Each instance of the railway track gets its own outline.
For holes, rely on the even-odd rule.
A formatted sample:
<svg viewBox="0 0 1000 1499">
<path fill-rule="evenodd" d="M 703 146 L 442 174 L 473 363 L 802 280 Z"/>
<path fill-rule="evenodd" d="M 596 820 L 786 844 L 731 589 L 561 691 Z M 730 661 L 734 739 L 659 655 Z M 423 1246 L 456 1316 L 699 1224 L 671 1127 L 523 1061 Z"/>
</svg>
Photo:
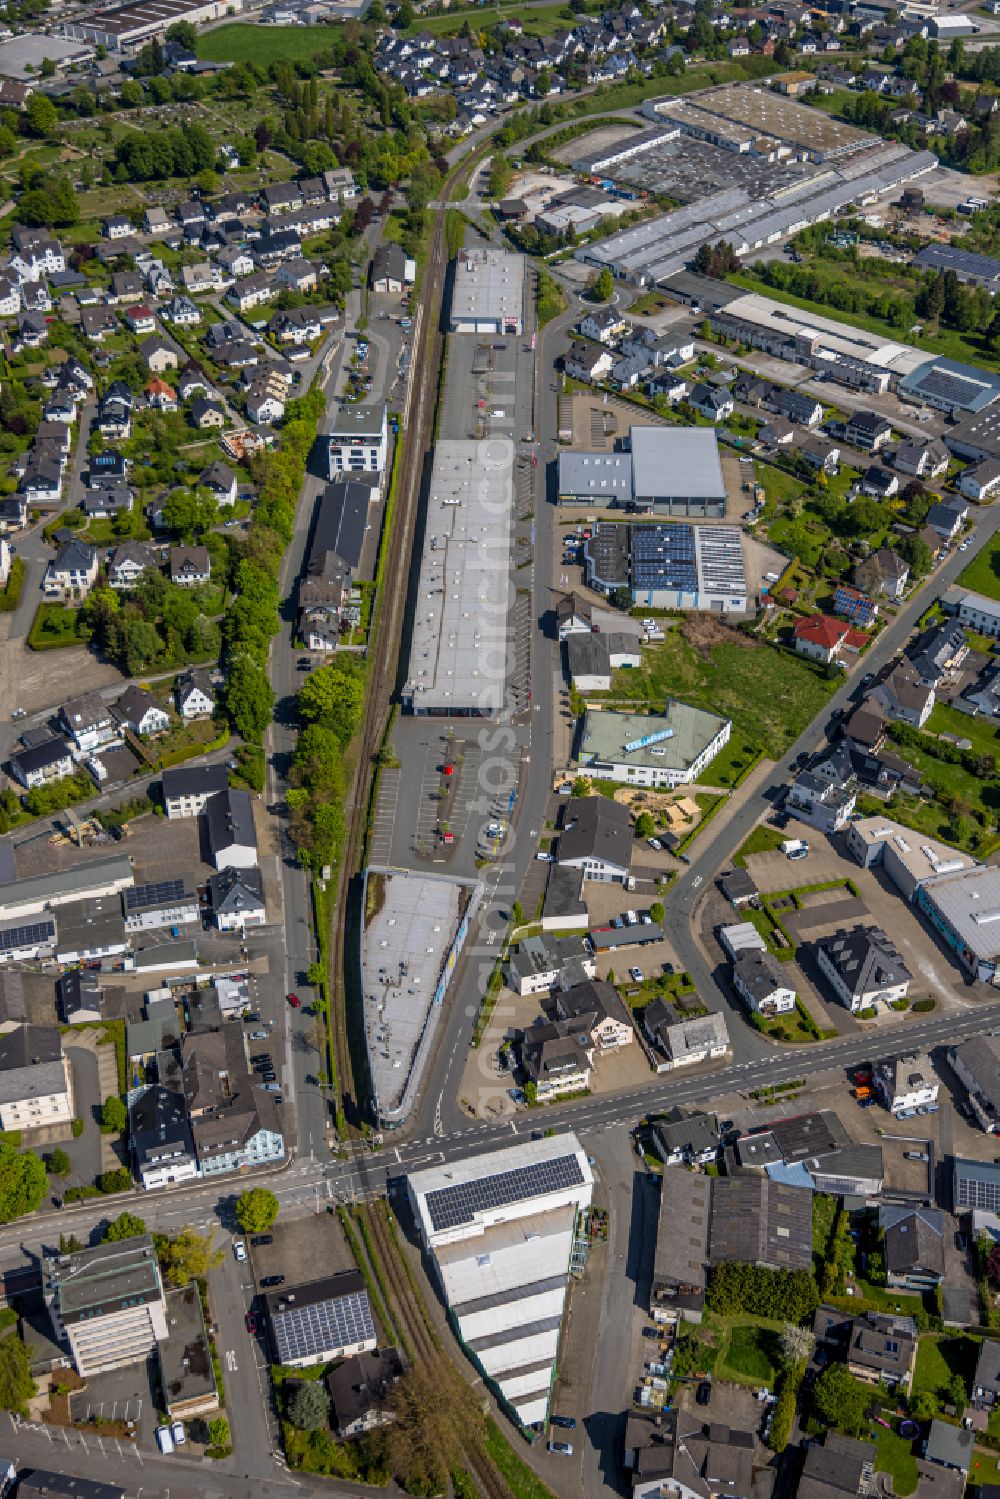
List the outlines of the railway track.
<svg viewBox="0 0 1000 1499">
<path fill-rule="evenodd" d="M 340 1101 L 354 1100 L 354 1119 L 344 1107 L 349 1146 L 360 1142 L 365 1101 L 359 1098 L 353 1071 L 348 1030 L 348 998 L 346 982 L 346 924 L 348 883 L 361 869 L 376 759 L 384 742 L 396 681 L 407 588 L 401 581 L 408 578 L 419 501 L 424 457 L 432 442 L 443 336 L 440 331 L 440 315 L 448 260 L 445 221 L 452 193 L 472 163 L 492 148 L 488 139 L 454 166 L 442 186 L 421 295 L 421 319 L 411 365 L 416 386 L 411 397 L 396 491 L 396 510 L 389 539 L 381 602 L 368 658 L 372 668 L 367 688 L 365 715 L 353 777 L 345 799 L 345 838 L 335 899 L 331 961 L 331 1025 Z"/>
<path fill-rule="evenodd" d="M 441 1345 L 429 1322 L 425 1309 L 402 1260 L 402 1252 L 387 1224 L 381 1202 L 361 1207 L 368 1226 L 371 1243 L 377 1250 L 387 1285 L 394 1302 L 393 1310 L 398 1326 L 408 1342 L 413 1362 L 418 1363 L 432 1381 L 440 1396 L 441 1406 L 462 1436 L 457 1441 L 485 1499 L 511 1499 L 509 1487 L 486 1448 L 482 1435 L 482 1411 L 475 1393 Z"/>
</svg>

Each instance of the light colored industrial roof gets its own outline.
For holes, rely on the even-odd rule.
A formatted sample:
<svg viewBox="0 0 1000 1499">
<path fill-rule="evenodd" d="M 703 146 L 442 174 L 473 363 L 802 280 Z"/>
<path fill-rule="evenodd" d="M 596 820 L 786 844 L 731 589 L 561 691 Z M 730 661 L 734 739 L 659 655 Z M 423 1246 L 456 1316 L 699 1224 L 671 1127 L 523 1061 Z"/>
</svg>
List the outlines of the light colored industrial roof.
<svg viewBox="0 0 1000 1499">
<path fill-rule="evenodd" d="M 509 438 L 481 440 L 447 440 L 436 443 L 428 500 L 424 547 L 415 608 L 406 694 L 415 712 L 448 713 L 470 712 L 494 718 L 503 710 L 507 676 L 514 447 Z"/>
<path fill-rule="evenodd" d="M 544 1175 L 536 1181 L 535 1173 L 569 1156 L 576 1157 L 580 1181 L 552 1188 L 558 1193 L 565 1191 L 581 1192 L 588 1196 L 593 1184 L 593 1176 L 579 1141 L 573 1132 L 532 1140 L 522 1140 L 515 1144 L 457 1160 L 452 1160 L 409 1175 L 409 1188 L 418 1209 L 422 1230 L 429 1241 L 436 1233 L 426 1200 L 434 1193 L 450 1193 L 453 1188 L 474 1187 L 500 1177 L 511 1179 L 514 1173 L 524 1173 L 526 1195 L 519 1197 L 502 1193 L 506 1219 L 525 1218 L 538 1208 L 518 1213 L 517 1206 L 539 1201 L 538 1187 L 546 1186 Z M 470 1202 L 467 1224 L 471 1232 L 481 1232 L 483 1223 L 492 1219 L 497 1209 L 491 1205 L 489 1190 Z M 452 1235 L 452 1228 L 438 1230 Z"/>
<path fill-rule="evenodd" d="M 922 891 L 955 934 L 978 959 L 992 961 L 1000 957 L 1000 868 L 993 866 L 977 866 L 960 872 L 939 875 L 925 882 Z"/>
<path fill-rule="evenodd" d="M 457 258 L 450 316 L 453 324 L 477 320 L 492 321 L 507 317 L 520 319 L 523 315 L 525 261 L 523 256 L 507 251 L 480 249 L 462 251 Z"/>
<path fill-rule="evenodd" d="M 134 885 L 134 875 L 130 859 L 124 855 L 117 855 L 101 860 L 81 863 L 65 870 L 29 877 L 3 887 L 0 891 L 0 916 L 12 916 L 22 909 L 29 908 L 39 903 L 46 904 L 54 901 L 58 904 L 84 896 L 91 891 L 115 883 L 119 888 Z"/>
<path fill-rule="evenodd" d="M 630 431 L 635 495 L 668 497 L 674 494 L 689 498 L 715 498 L 727 494 L 719 457 L 717 436 L 714 429 L 701 427 L 671 427 L 631 426 Z"/>
<path fill-rule="evenodd" d="M 563 452 L 558 455 L 558 490 L 560 494 L 591 498 L 607 503 L 617 500 L 629 501 L 633 498 L 632 459 L 627 452 Z"/>
<path fill-rule="evenodd" d="M 604 764 L 621 763 L 661 770 L 686 770 L 730 721 L 720 716 L 671 699 L 667 702 L 665 715 L 646 715 L 603 711 L 588 711 L 585 716 L 579 758 L 582 765 L 596 761 Z M 641 749 L 626 752 L 626 746 L 668 728 L 673 731 L 670 737 Z"/>
<path fill-rule="evenodd" d="M 745 125 L 754 136 L 770 136 L 787 144 L 798 145 L 821 159 L 860 149 L 871 141 L 871 137 L 865 132 L 835 119 L 823 111 L 816 110 L 766 89 L 746 84 L 727 84 L 691 95 L 685 101 L 692 110 L 705 115 L 719 119 L 720 124 Z M 667 113 L 673 113 L 675 101 L 670 100 L 662 108 Z"/>
<path fill-rule="evenodd" d="M 888 847 L 916 881 L 924 881 L 940 874 L 951 873 L 974 866 L 975 860 L 961 851 L 882 816 L 876 816 L 861 819 L 851 824 L 851 839 L 861 839 L 869 851 L 875 844 Z"/>
<path fill-rule="evenodd" d="M 368 889 L 378 890 L 379 900 L 374 914 L 365 928 L 362 941 L 362 972 L 365 1031 L 372 1086 L 378 1111 L 383 1114 L 400 1110 L 406 1095 L 414 1093 L 428 1048 L 425 1033 L 438 1016 L 439 985 L 446 974 L 446 962 L 469 899 L 481 888 L 475 882 L 452 879 L 443 875 L 372 869 L 367 870 Z"/>
<path fill-rule="evenodd" d="M 92 49 L 88 44 L 39 32 L 27 32 L 0 44 L 0 77 L 26 81 L 39 71 L 44 60 L 49 59 L 57 64 L 85 58 L 91 54 Z"/>
<path fill-rule="evenodd" d="M 726 305 L 726 314 L 743 318 L 754 324 L 790 336 L 807 331 L 819 336 L 823 347 L 899 374 L 910 373 L 927 363 L 924 355 L 904 344 L 889 340 L 880 335 L 810 312 L 807 316 L 799 310 L 756 293 L 748 293 Z"/>
</svg>

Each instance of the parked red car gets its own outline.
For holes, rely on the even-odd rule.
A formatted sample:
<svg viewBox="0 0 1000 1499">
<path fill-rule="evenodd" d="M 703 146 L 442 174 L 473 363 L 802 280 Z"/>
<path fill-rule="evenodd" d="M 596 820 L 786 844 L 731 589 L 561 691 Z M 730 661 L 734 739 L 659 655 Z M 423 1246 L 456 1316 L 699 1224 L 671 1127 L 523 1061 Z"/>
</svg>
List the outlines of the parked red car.
<svg viewBox="0 0 1000 1499">
<path fill-rule="evenodd" d="M 288 993 L 286 997 L 287 1001 L 291 1007 L 296 1008 L 300 1007 L 300 999 L 295 993 Z"/>
</svg>

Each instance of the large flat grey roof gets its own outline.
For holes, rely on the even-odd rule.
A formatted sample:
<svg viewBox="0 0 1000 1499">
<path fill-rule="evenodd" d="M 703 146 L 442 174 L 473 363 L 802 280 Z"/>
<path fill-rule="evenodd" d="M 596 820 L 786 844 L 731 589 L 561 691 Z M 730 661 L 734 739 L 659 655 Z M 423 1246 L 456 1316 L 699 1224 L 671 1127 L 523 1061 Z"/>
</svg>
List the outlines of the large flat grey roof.
<svg viewBox="0 0 1000 1499">
<path fill-rule="evenodd" d="M 727 723 L 727 719 L 690 705 L 670 700 L 667 715 L 648 715 L 589 710 L 585 717 L 579 757 L 581 764 L 623 762 L 633 765 L 663 770 L 687 770 Z M 672 730 L 671 736 L 654 745 L 627 752 L 625 746 L 668 728 Z M 659 753 L 654 756 L 651 752 L 654 747 Z"/>
<path fill-rule="evenodd" d="M 977 958 L 990 961 L 1000 956 L 1000 868 L 993 866 L 977 866 L 955 873 L 938 875 L 924 881 L 920 895 L 929 900 L 954 932 Z"/>
<path fill-rule="evenodd" d="M 366 872 L 366 889 L 376 895 L 375 909 L 362 934 L 362 975 L 365 1034 L 375 1106 L 381 1117 L 405 1111 L 418 1085 L 448 977 L 448 960 L 460 923 L 480 887 L 473 881 L 452 879 L 444 875 L 372 868 Z"/>
<path fill-rule="evenodd" d="M 695 498 L 715 498 L 727 494 L 719 457 L 716 432 L 713 428 L 634 426 L 630 428 L 635 496 L 667 496 L 674 494 Z"/>
<path fill-rule="evenodd" d="M 604 503 L 631 500 L 633 495 L 632 472 L 632 459 L 627 452 L 563 452 L 558 457 L 558 490 L 560 494 L 592 498 Z"/>
<path fill-rule="evenodd" d="M 405 696 L 416 712 L 497 717 L 503 709 L 507 676 L 514 447 L 510 439 L 440 440 L 435 448 Z"/>
<path fill-rule="evenodd" d="M 523 314 L 524 288 L 524 257 L 513 252 L 488 249 L 465 250 L 457 258 L 450 314 L 452 323 L 501 320 L 506 317 L 520 319 Z"/>
<path fill-rule="evenodd" d="M 85 895 L 88 891 L 112 884 L 124 887 L 134 884 L 134 875 L 130 859 L 123 854 L 101 860 L 82 863 L 65 870 L 29 877 L 4 886 L 0 892 L 0 916 L 16 915 L 18 910 L 39 903 L 62 902 Z"/>
</svg>

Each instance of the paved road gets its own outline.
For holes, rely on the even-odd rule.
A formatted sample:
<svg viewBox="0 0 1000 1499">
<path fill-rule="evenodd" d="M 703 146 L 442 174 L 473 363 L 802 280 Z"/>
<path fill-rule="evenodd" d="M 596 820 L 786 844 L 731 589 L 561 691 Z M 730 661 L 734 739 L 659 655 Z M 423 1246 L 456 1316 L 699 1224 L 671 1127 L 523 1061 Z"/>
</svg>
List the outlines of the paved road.
<svg viewBox="0 0 1000 1499">
<path fill-rule="evenodd" d="M 315 463 L 304 479 L 297 509 L 294 537 L 286 553 L 280 580 L 282 605 L 280 633 L 272 640 L 269 674 L 276 697 L 275 717 L 266 739 L 268 762 L 268 801 L 272 804 L 282 799 L 296 739 L 295 699 L 300 680 L 294 643 L 297 612 L 295 601 L 296 583 L 302 570 L 316 503 L 327 481 Z M 299 1155 L 328 1159 L 327 1129 L 329 1109 L 319 1088 L 306 1080 L 319 1072 L 322 1062 L 309 1043 L 314 1021 L 300 1009 L 288 1008 L 285 1036 L 285 1063 L 281 1073 L 287 1118 L 296 1118 Z M 310 890 L 306 873 L 298 864 L 283 820 L 277 831 L 282 882 L 285 940 L 285 991 L 300 991 L 305 970 L 318 955 L 310 923 Z M 351 346 L 345 336 L 331 356 L 325 381 L 321 382 L 327 398 L 327 408 L 319 432 L 328 431 L 343 363 Z M 345 332 L 354 326 L 361 298 L 354 290 L 349 296 Z M 309 990 L 299 996 L 307 1003 Z"/>
<path fill-rule="evenodd" d="M 546 493 L 547 463 L 555 448 L 556 398 L 552 373 L 552 350 L 560 347 L 561 335 L 579 313 L 570 308 L 540 333 L 534 361 L 534 385 L 529 406 L 523 381 L 519 380 L 516 437 L 523 438 L 528 429 L 547 436 L 532 445 L 539 461 L 533 472 L 535 518 L 533 628 L 530 649 L 530 668 L 533 686 L 532 708 L 527 726 L 489 727 L 481 731 L 483 743 L 493 749 L 501 745 L 509 755 L 517 742 L 526 743 L 519 793 L 512 818 L 509 851 L 504 863 L 485 871 L 487 894 L 477 928 L 472 934 L 446 1002 L 451 1011 L 440 1031 L 442 1038 L 428 1072 L 408 1136 L 444 1135 L 474 1128 L 460 1104 L 457 1092 L 483 990 L 499 952 L 498 934 L 505 929 L 510 908 L 520 890 L 537 847 L 537 832 L 543 827 L 551 777 L 555 694 L 552 689 L 554 672 L 559 670 L 558 645 L 539 623 L 552 604 L 548 581 L 552 574 L 552 531 Z M 488 777 L 486 753 L 479 774 Z M 529 445 L 518 441 L 518 452 L 528 452 Z M 527 344 L 532 329 L 527 327 L 522 343 Z M 518 586 L 524 586 L 524 574 L 518 574 Z"/>
<path fill-rule="evenodd" d="M 24 1469 L 48 1469 L 62 1474 L 93 1478 L 98 1474 L 102 1482 L 120 1483 L 126 1493 L 136 1495 L 138 1499 L 172 1499 L 199 1493 L 222 1499 L 320 1499 L 331 1494 L 360 1499 L 367 1495 L 398 1495 L 402 1492 L 393 1484 L 386 1489 L 369 1487 L 355 1481 L 323 1480 L 321 1486 L 306 1477 L 293 1478 L 279 1469 L 274 1476 L 266 1476 L 273 1463 L 270 1458 L 264 1470 L 255 1470 L 241 1460 L 194 1462 L 181 1453 L 168 1457 L 143 1452 L 109 1438 L 24 1423 L 4 1412 L 0 1420 L 0 1440 L 5 1454 Z"/>
<path fill-rule="evenodd" d="M 991 540 L 1000 525 L 1000 508 L 994 506 L 981 514 L 969 552 L 952 554 L 930 583 L 917 591 L 864 655 L 862 660 L 753 794 L 747 796 L 726 825 L 696 843 L 697 853 L 671 890 L 666 903 L 665 928 L 683 968 L 690 972 L 703 999 L 714 1010 L 729 1010 L 729 1028 L 736 1055 L 741 1059 L 762 1055 L 769 1043 L 747 1026 L 742 1010 L 720 990 L 693 934 L 705 888 L 734 853 L 772 803 L 780 787 L 789 783 L 791 763 L 804 751 L 815 751 L 827 738 L 826 726 L 837 709 L 848 712 L 858 691 L 861 672 L 878 672 L 904 645 L 920 616 L 939 593 L 949 586 L 976 553 Z"/>
<path fill-rule="evenodd" d="M 889 1037 L 858 1033 L 798 1048 L 779 1047 L 760 1038 L 765 1054 L 750 1058 L 737 1053 L 732 1063 L 722 1068 L 701 1070 L 694 1075 L 663 1076 L 627 1092 L 548 1107 L 541 1113 L 522 1114 L 501 1124 L 482 1124 L 463 1120 L 454 1132 L 390 1143 L 362 1159 L 334 1161 L 324 1173 L 336 1198 L 356 1199 L 398 1189 L 402 1176 L 413 1170 L 489 1151 L 524 1138 L 537 1127 L 576 1131 L 585 1135 L 612 1129 L 630 1129 L 648 1115 L 675 1106 L 712 1105 L 720 1097 L 795 1078 L 808 1078 L 831 1069 L 849 1069 L 871 1059 L 872 1045 L 924 1050 L 951 1045 L 1000 1024 L 1000 999 L 983 1001 L 962 1012 L 912 1021 Z"/>
</svg>

